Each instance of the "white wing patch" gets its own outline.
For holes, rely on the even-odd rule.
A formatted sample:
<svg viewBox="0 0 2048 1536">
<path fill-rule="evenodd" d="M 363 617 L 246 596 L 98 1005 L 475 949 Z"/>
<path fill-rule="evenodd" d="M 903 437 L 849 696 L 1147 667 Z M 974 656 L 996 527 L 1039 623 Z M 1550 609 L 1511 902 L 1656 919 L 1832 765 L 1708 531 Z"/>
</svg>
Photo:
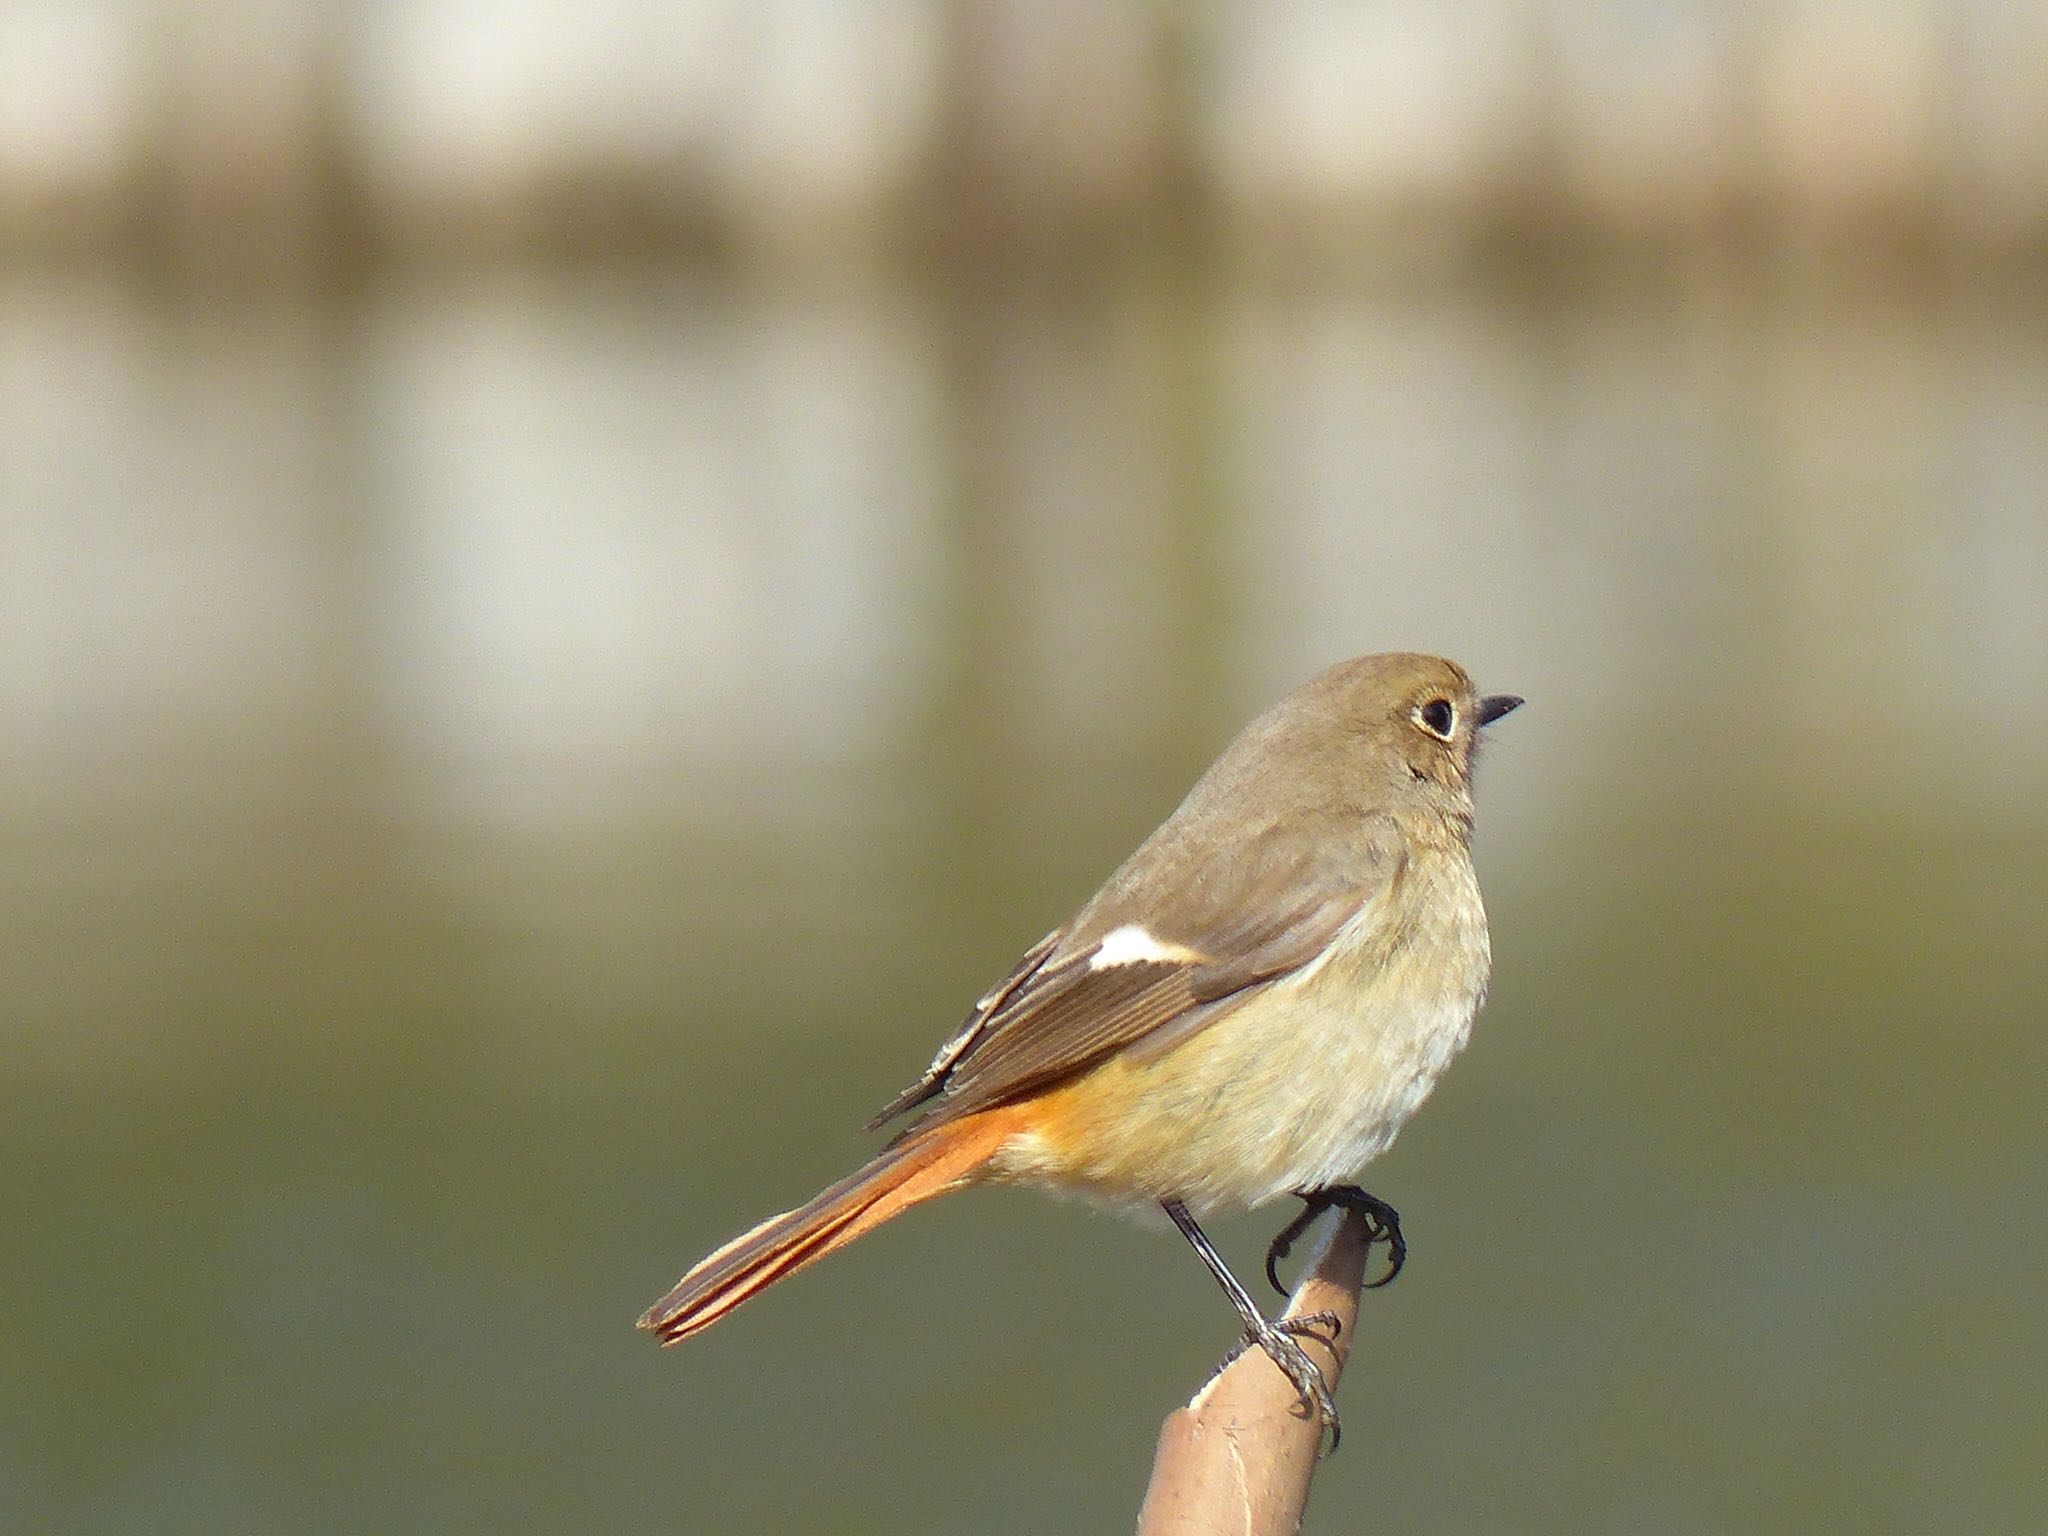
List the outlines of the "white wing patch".
<svg viewBox="0 0 2048 1536">
<path fill-rule="evenodd" d="M 1088 964 L 1091 971 L 1100 971 L 1118 966 L 1148 962 L 1191 963 L 1203 957 L 1186 947 L 1157 940 L 1141 925 L 1132 922 L 1112 930 L 1103 936 L 1090 957 Z"/>
</svg>

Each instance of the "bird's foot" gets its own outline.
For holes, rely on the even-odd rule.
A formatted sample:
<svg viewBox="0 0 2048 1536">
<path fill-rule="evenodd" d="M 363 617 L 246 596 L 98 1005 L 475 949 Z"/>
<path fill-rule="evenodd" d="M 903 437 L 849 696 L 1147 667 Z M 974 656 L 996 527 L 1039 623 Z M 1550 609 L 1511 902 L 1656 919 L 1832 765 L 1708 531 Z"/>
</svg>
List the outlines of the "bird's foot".
<svg viewBox="0 0 2048 1536">
<path fill-rule="evenodd" d="M 1315 1415 L 1330 1437 L 1328 1449 L 1318 1455 L 1333 1454 L 1341 1440 L 1341 1424 L 1331 1391 L 1320 1367 L 1297 1342 L 1297 1336 L 1310 1337 L 1331 1346 L 1343 1326 L 1336 1314 L 1327 1311 L 1274 1321 L 1260 1320 L 1247 1324 L 1244 1335 L 1219 1364 L 1218 1370 L 1226 1369 L 1247 1351 L 1256 1347 L 1266 1354 L 1294 1387 L 1303 1412 Z"/>
<path fill-rule="evenodd" d="M 1377 1279 L 1365 1283 L 1364 1289 L 1386 1286 L 1397 1276 L 1406 1261 L 1407 1249 L 1398 1214 L 1393 1207 L 1357 1186 L 1337 1186 L 1298 1194 L 1305 1207 L 1274 1239 L 1267 1254 L 1265 1272 L 1274 1289 L 1284 1295 L 1289 1293 L 1278 1277 L 1278 1265 L 1290 1251 L 1293 1244 L 1326 1210 L 1339 1209 L 1359 1215 L 1367 1227 L 1368 1243 L 1385 1241 L 1389 1248 L 1388 1270 Z"/>
</svg>

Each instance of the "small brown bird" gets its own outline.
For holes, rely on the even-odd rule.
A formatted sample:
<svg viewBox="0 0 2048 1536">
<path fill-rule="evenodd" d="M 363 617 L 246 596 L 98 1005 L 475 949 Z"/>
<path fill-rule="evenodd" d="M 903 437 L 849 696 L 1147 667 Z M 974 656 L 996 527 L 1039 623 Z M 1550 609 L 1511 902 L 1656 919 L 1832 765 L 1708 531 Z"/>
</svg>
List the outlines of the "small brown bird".
<svg viewBox="0 0 2048 1536">
<path fill-rule="evenodd" d="M 1327 668 L 1244 729 L 1171 815 L 1068 924 L 1043 937 L 976 1006 L 919 1080 L 886 1106 L 869 1126 L 924 1109 L 873 1161 L 798 1208 L 763 1222 L 702 1259 L 639 1322 L 670 1345 L 708 1326 L 760 1291 L 927 1199 L 979 1181 L 1045 1185 L 1128 1206 L 1161 1206 L 1203 1259 L 1242 1317 L 1243 1347 L 1263 1348 L 1336 1437 L 1338 1416 L 1320 1371 L 1291 1335 L 1320 1320 L 1270 1323 L 1200 1230 L 1197 1214 L 1252 1207 L 1292 1193 L 1307 1203 L 1269 1250 L 1267 1275 L 1314 1216 L 1335 1205 L 1359 1210 L 1390 1249 L 1389 1281 L 1407 1252 L 1395 1211 L 1350 1182 L 1392 1139 L 1466 1041 L 1489 979 L 1490 939 L 1469 849 L 1476 733 L 1523 702 L 1512 695 L 1479 696 L 1460 667 L 1437 657 L 1388 653 Z"/>
</svg>

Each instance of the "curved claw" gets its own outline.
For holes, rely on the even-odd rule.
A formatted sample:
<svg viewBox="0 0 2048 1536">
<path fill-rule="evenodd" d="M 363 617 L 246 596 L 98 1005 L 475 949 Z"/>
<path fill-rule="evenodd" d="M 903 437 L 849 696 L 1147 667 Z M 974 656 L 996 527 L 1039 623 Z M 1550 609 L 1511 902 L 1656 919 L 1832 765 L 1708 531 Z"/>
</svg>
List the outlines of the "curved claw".
<svg viewBox="0 0 2048 1536">
<path fill-rule="evenodd" d="M 1389 1250 L 1387 1271 L 1380 1278 L 1364 1283 L 1362 1289 L 1374 1289 L 1383 1287 L 1391 1283 L 1400 1272 L 1405 1263 L 1407 1255 L 1407 1246 L 1397 1221 L 1390 1228 L 1380 1227 L 1373 1231 L 1373 1240 L 1386 1240 Z"/>
<path fill-rule="evenodd" d="M 1269 1247 L 1264 1267 L 1266 1277 L 1274 1290 L 1284 1298 L 1291 1294 L 1278 1276 L 1277 1269 L 1279 1264 L 1291 1250 L 1292 1238 L 1290 1231 L 1283 1231 L 1282 1235 L 1277 1236 Z"/>
<path fill-rule="evenodd" d="M 1342 1319 L 1333 1311 L 1322 1311 L 1295 1318 L 1284 1318 L 1275 1324 L 1276 1328 L 1291 1335 L 1316 1338 L 1320 1342 L 1331 1345 L 1340 1337 L 1343 1329 Z M 1318 1330 L 1328 1328 L 1327 1335 Z"/>
<path fill-rule="evenodd" d="M 1314 1197 L 1303 1196 L 1304 1208 L 1271 1242 L 1265 1261 L 1265 1275 L 1275 1291 L 1284 1297 L 1292 1294 L 1281 1281 L 1277 1273 L 1278 1265 L 1290 1252 L 1293 1244 L 1327 1206 L 1318 1202 Z"/>
<path fill-rule="evenodd" d="M 1278 1276 L 1278 1266 L 1301 1235 L 1327 1209 L 1341 1209 L 1358 1214 L 1367 1229 L 1368 1244 L 1385 1241 L 1389 1251 L 1387 1271 L 1380 1278 L 1364 1283 L 1362 1289 L 1377 1289 L 1391 1283 L 1404 1266 L 1408 1251 L 1397 1212 L 1383 1201 L 1353 1186 L 1341 1186 L 1302 1194 L 1303 1210 L 1275 1236 L 1266 1255 L 1265 1273 L 1270 1284 L 1283 1296 L 1290 1294 Z"/>
</svg>

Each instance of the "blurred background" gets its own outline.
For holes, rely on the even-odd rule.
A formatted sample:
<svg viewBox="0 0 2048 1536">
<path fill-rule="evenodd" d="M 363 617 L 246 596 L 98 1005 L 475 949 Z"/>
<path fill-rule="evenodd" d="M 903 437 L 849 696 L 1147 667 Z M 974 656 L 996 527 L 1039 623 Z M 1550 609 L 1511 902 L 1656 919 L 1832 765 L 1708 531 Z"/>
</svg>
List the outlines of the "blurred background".
<svg viewBox="0 0 2048 1536">
<path fill-rule="evenodd" d="M 922 1210 L 670 1354 L 630 1325 L 690 1259 L 853 1166 L 875 1142 L 857 1131 L 1019 951 L 1091 890 L 1246 717 L 1328 660 L 1375 648 L 1437 649 L 1528 698 L 1484 763 L 1478 857 L 1494 920 L 1497 983 L 1472 1051 L 1369 1182 L 1404 1211 L 1415 1252 L 1400 1285 L 1372 1296 L 1312 1530 L 2037 1532 L 2045 1519 L 2048 981 L 2048 7 L 1987 1 L 1028 1 L 8 2 L 0 11 L 0 1257 L 0 1528 L 23 1531 L 1035 1531 L 1127 1528 L 1158 1427 L 1232 1340 L 1229 1312 L 1175 1237 L 1001 1190 Z M 1278 1210 L 1218 1230 L 1253 1269 Z"/>
</svg>

